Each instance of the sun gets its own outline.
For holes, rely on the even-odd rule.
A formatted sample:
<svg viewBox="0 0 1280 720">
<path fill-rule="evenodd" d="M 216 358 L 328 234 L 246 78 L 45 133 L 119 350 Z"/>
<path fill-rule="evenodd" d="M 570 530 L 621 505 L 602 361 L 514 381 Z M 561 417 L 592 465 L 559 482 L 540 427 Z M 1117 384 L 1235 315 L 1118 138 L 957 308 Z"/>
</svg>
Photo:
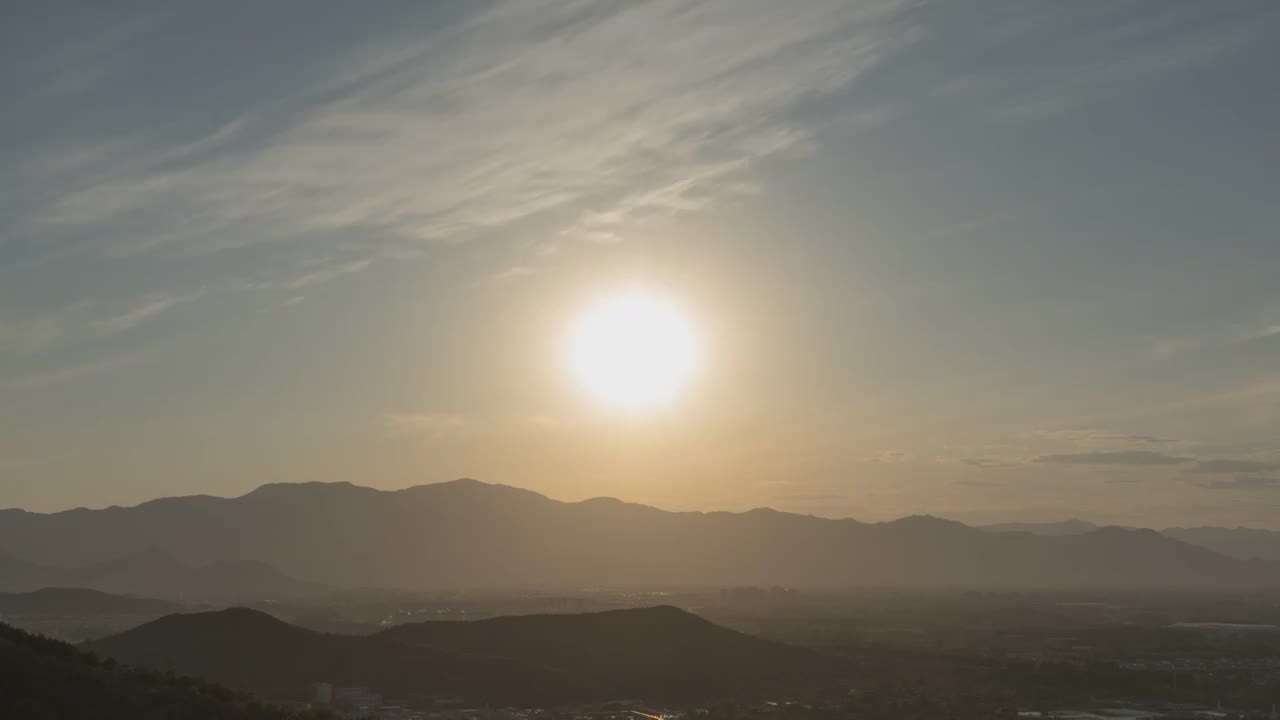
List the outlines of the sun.
<svg viewBox="0 0 1280 720">
<path fill-rule="evenodd" d="M 578 384 L 596 400 L 611 407 L 630 412 L 647 410 L 668 404 L 677 399 L 697 371 L 700 359 L 700 346 L 692 325 L 677 305 L 661 295 L 645 290 L 637 289 L 620 293 L 604 300 L 586 310 L 573 325 L 567 348 L 567 364 Z"/>
</svg>

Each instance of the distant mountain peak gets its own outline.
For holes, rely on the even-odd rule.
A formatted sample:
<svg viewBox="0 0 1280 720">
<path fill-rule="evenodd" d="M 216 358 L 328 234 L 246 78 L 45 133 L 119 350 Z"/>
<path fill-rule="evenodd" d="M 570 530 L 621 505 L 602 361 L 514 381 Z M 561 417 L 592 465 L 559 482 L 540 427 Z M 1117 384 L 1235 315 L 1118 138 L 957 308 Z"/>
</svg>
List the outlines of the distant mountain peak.
<svg viewBox="0 0 1280 720">
<path fill-rule="evenodd" d="M 371 489 L 359 486 L 347 481 L 330 482 L 308 481 L 294 483 L 286 482 L 266 483 L 239 497 L 242 499 L 272 497 L 305 492 L 334 492 L 361 489 Z"/>
<path fill-rule="evenodd" d="M 189 629 L 207 629 L 216 628 L 219 633 L 275 633 L 293 631 L 295 627 L 265 612 L 245 607 L 234 607 L 226 609 L 202 612 L 171 614 L 124 633 L 128 634 L 138 632 L 163 635 L 169 628 L 178 627 Z"/>
<path fill-rule="evenodd" d="M 588 504 L 601 505 L 622 505 L 629 504 L 617 498 L 610 496 L 596 496 L 581 501 L 577 504 L 584 505 Z"/>
<path fill-rule="evenodd" d="M 1062 536 L 1082 534 L 1098 530 L 1100 526 L 1090 522 L 1073 517 L 1062 521 L 1036 522 L 1013 522 L 979 526 L 978 529 L 993 532 L 1021 532 L 1044 536 Z"/>
<path fill-rule="evenodd" d="M 958 521 L 941 518 L 927 514 L 905 516 L 898 519 L 881 523 L 882 526 L 903 529 L 934 528 L 968 532 L 973 529 Z"/>
<path fill-rule="evenodd" d="M 418 498 L 460 498 L 473 499 L 478 502 L 503 501 L 546 503 L 557 502 L 538 492 L 505 484 L 485 482 L 471 478 L 460 478 L 455 480 L 417 485 L 394 491 L 378 491 L 403 496 Z"/>
<path fill-rule="evenodd" d="M 259 623 L 264 625 L 277 626 L 288 625 L 285 622 L 263 611 L 246 607 L 233 607 L 204 613 L 196 613 L 196 615 L 203 615 L 218 616 L 229 621 L 245 623 Z"/>
</svg>

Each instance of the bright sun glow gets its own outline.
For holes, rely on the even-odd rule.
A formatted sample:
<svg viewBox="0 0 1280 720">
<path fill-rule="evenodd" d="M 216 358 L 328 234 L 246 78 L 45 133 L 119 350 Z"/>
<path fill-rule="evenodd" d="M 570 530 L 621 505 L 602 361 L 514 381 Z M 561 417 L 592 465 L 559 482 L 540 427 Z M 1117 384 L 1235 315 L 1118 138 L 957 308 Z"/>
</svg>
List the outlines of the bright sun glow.
<svg viewBox="0 0 1280 720">
<path fill-rule="evenodd" d="M 573 329 L 568 350 L 568 364 L 577 381 L 595 398 L 611 406 L 630 411 L 649 409 L 673 401 L 687 385 L 698 366 L 699 348 L 693 328 L 679 308 L 662 296 L 638 290 L 616 296 L 591 308 L 579 318 Z"/>
</svg>

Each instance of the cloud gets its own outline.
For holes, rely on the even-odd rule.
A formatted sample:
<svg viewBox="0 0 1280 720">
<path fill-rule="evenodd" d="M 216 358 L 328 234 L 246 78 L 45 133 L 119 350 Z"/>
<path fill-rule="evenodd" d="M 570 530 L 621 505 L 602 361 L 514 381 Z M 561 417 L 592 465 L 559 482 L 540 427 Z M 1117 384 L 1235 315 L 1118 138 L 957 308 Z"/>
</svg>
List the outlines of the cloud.
<svg viewBox="0 0 1280 720">
<path fill-rule="evenodd" d="M 180 295 L 169 295 L 158 293 L 145 296 L 129 307 L 118 313 L 98 319 L 93 323 L 101 335 L 108 335 L 128 331 L 178 305 L 193 302 L 204 296 L 203 290 L 192 293 Z"/>
<path fill-rule="evenodd" d="M 1280 478 L 1246 474 L 1243 474 L 1229 480 L 1215 480 L 1199 484 L 1200 487 L 1212 489 L 1241 490 L 1251 491 L 1266 490 L 1280 488 Z"/>
<path fill-rule="evenodd" d="M 257 108 L 180 147 L 159 143 L 121 174 L 100 165 L 97 182 L 65 191 L 41 216 L 46 227 L 87 229 L 115 223 L 130 227 L 129 239 L 110 248 L 111 254 L 126 255 L 167 247 L 231 248 L 278 238 L 366 230 L 387 241 L 457 241 L 550 212 L 566 212 L 564 231 L 584 239 L 616 236 L 629 221 L 705 207 L 757 162 L 804 144 L 812 131 L 793 111 L 809 99 L 840 91 L 904 41 L 897 0 L 853 4 L 821 0 L 796 5 L 733 1 L 694 3 L 663 1 L 589 6 L 573 2 L 507 2 L 474 14 L 424 44 L 420 38 L 359 49 L 320 82 L 264 110 Z M 291 119 L 264 131 L 253 119 L 271 110 Z"/>
<path fill-rule="evenodd" d="M 547 415 L 539 415 L 512 417 L 481 417 L 447 413 L 387 413 L 382 417 L 385 425 L 395 431 L 424 435 L 434 438 L 455 437 L 460 433 L 471 435 L 487 434 L 491 436 L 554 432 L 567 426 L 566 422 L 559 418 Z"/>
<path fill-rule="evenodd" d="M 1021 463 L 1016 461 L 1009 461 L 983 457 L 977 457 L 975 458 L 963 458 L 958 461 L 964 464 L 984 469 L 1008 467 L 1021 465 Z"/>
<path fill-rule="evenodd" d="M 1062 429 L 1037 431 L 1034 435 L 1041 438 L 1084 446 L 1146 445 L 1155 444 L 1183 444 L 1178 441 L 1147 434 L 1131 433 L 1092 428 L 1068 428 Z"/>
<path fill-rule="evenodd" d="M 298 290 L 310 286 L 326 282 L 341 276 L 365 271 L 371 264 L 372 260 L 367 258 L 352 261 L 347 263 L 321 268 L 302 275 L 287 282 L 284 287 L 290 290 Z"/>
<path fill-rule="evenodd" d="M 179 306 L 197 301 L 205 295 L 203 289 L 188 293 L 151 293 L 125 301 L 111 303 L 77 302 L 20 316 L 0 317 L 0 354 L 25 355 L 38 355 L 68 348 L 131 331 L 167 312 Z"/>
<path fill-rule="evenodd" d="M 1268 299 L 1256 307 L 1235 310 L 1231 317 L 1211 323 L 1193 333 L 1179 336 L 1153 337 L 1150 341 L 1156 354 L 1164 356 L 1229 349 L 1239 350 L 1273 341 L 1280 333 L 1280 303 Z"/>
<path fill-rule="evenodd" d="M 111 357 L 80 362 L 54 368 L 40 370 L 25 374 L 15 374 L 0 378 L 0 391 L 13 391 L 34 389 L 62 383 L 136 364 L 150 357 L 150 350 L 143 350 Z"/>
<path fill-rule="evenodd" d="M 1177 442 L 1174 440 L 1147 435 L 1133 434 L 1121 434 L 1119 435 L 1113 435 L 1104 437 L 1103 439 L 1121 442 L 1147 444 L 1165 444 Z"/>
<path fill-rule="evenodd" d="M 561 419 L 547 415 L 536 415 L 528 418 L 524 421 L 525 425 L 536 430 L 547 431 L 556 430 L 566 425 Z"/>
<path fill-rule="evenodd" d="M 363 272 L 371 267 L 374 262 L 372 258 L 366 257 L 352 260 L 338 260 L 326 258 L 319 258 L 304 264 L 292 274 L 279 279 L 248 283 L 233 283 L 231 287 L 235 289 L 270 290 L 281 290 L 295 292 L 317 285 L 322 284 L 343 276 Z"/>
<path fill-rule="evenodd" d="M 802 493 L 800 494 L 782 494 L 772 496 L 771 500 L 786 502 L 815 503 L 823 503 L 837 501 L 846 501 L 850 499 L 850 496 L 842 494 L 808 494 Z"/>
<path fill-rule="evenodd" d="M 900 451 L 883 451 L 877 454 L 864 458 L 862 462 L 882 464 L 893 464 L 905 462 L 910 459 L 906 452 Z"/>
<path fill-rule="evenodd" d="M 536 268 L 524 265 L 512 266 L 492 274 L 489 279 L 495 282 L 506 282 L 536 274 L 538 272 Z"/>
<path fill-rule="evenodd" d="M 973 479 L 960 479 L 952 481 L 952 486 L 965 487 L 992 487 L 999 484 L 987 480 Z"/>
<path fill-rule="evenodd" d="M 461 415 L 453 414 L 420 414 L 390 413 L 385 416 L 385 423 L 395 430 L 425 434 L 435 437 L 446 435 L 468 426 L 469 422 L 467 418 Z"/>
<path fill-rule="evenodd" d="M 1194 471 L 1198 473 L 1222 473 L 1226 474 L 1233 473 L 1261 473 L 1280 470 L 1280 465 L 1260 461 L 1231 459 L 1211 459 L 1198 461 Z"/>
<path fill-rule="evenodd" d="M 1046 455 L 1035 458 L 1035 463 L 1067 465 L 1123 465 L 1138 466 L 1169 465 L 1193 462 L 1193 458 L 1173 456 L 1156 452 L 1135 450 L 1125 451 L 1105 451 Z"/>
<path fill-rule="evenodd" d="M 0 316 L 0 353 L 21 355 L 42 353 L 66 342 L 69 336 L 84 328 L 87 316 L 91 313 L 92 307 L 89 303 L 77 303 L 32 314 Z"/>
<path fill-rule="evenodd" d="M 1250 41 L 1265 37 L 1276 16 L 1268 7 L 1249 12 L 1223 13 L 1220 5 L 1197 3 L 1169 3 L 1153 11 L 1123 4 L 1064 3 L 1037 6 L 1031 11 L 994 18 L 978 13 L 971 13 L 975 21 L 990 25 L 970 39 L 969 46 L 980 47 L 988 63 L 980 70 L 947 78 L 936 90 L 937 96 L 968 99 L 986 115 L 999 119 L 1036 119 L 1111 97 L 1149 79 L 1211 63 Z M 1027 48 L 1036 48 L 1030 57 Z"/>
</svg>

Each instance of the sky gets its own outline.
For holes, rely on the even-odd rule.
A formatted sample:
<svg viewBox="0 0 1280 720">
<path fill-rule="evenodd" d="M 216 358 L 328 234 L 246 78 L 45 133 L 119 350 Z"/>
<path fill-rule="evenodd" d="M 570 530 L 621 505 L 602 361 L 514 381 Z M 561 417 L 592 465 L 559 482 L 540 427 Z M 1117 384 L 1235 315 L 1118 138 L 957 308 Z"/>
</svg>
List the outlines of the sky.
<svg viewBox="0 0 1280 720">
<path fill-rule="evenodd" d="M 248 2 L 20 3 L 0 33 L 0 505 L 47 511 L 189 494 L 238 495 L 266 482 L 343 481 L 389 489 L 466 477 L 524 487 L 567 501 L 607 495 L 681 511 L 762 507 L 871 521 L 924 512 L 969 522 L 1066 519 L 1160 527 L 1209 524 L 1280 528 L 1280 99 L 1280 5 L 1266 0 L 1025 2 L 805 1 Z M 582 395 L 562 362 L 567 328 L 594 301 L 640 286 L 681 306 L 705 350 L 700 372 L 679 400 L 642 416 L 612 412 Z"/>
</svg>

